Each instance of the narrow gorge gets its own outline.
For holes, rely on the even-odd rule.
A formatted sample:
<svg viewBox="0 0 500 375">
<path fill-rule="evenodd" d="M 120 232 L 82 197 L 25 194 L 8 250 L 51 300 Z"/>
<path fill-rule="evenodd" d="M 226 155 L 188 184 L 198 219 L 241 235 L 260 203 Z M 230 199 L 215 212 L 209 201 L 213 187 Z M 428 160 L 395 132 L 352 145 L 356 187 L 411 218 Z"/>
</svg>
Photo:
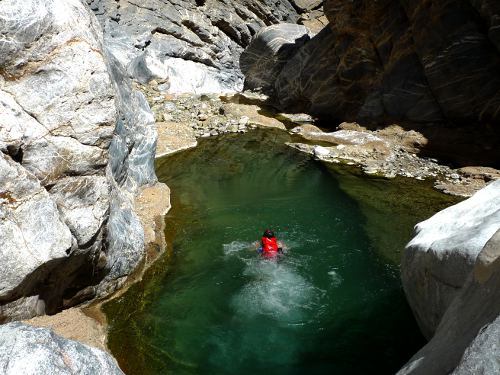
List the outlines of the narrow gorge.
<svg viewBox="0 0 500 375">
<path fill-rule="evenodd" d="M 0 374 L 183 374 L 267 372 L 271 374 L 496 374 L 500 372 L 500 131 L 500 4 L 493 0 L 372 1 L 362 0 L 0 0 Z M 254 243 L 271 226 L 287 249 L 278 262 L 259 258 Z"/>
</svg>

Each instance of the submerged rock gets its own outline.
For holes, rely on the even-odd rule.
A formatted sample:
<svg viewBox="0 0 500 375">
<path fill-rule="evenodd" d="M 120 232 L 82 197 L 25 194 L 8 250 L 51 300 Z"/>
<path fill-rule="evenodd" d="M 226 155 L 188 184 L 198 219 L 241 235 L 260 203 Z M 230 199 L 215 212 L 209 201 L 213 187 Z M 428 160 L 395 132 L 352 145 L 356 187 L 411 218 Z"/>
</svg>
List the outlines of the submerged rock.
<svg viewBox="0 0 500 375">
<path fill-rule="evenodd" d="M 470 122 L 482 124 L 481 129 L 486 129 L 488 124 L 499 121 L 500 89 L 500 34 L 497 30 L 500 8 L 494 1 L 467 1 L 461 2 L 435 1 L 431 7 L 420 1 L 405 3 L 390 1 L 366 1 L 326 0 L 323 7 L 330 24 L 301 47 L 298 43 L 297 49 L 284 65 L 281 61 L 274 66 L 280 73 L 268 77 L 267 86 L 274 87 L 281 109 L 310 113 L 327 119 L 355 121 L 377 124 L 393 121 L 408 121 L 418 123 L 450 122 L 459 125 Z"/>
<path fill-rule="evenodd" d="M 96 374 L 109 375 L 123 374 L 116 362 L 110 355 L 103 351 L 56 335 L 51 330 L 44 328 L 37 328 L 19 323 L 11 323 L 0 326 L 0 367 L 4 375 L 12 375 L 25 374 L 29 375 L 64 374 L 85 374 L 92 375 Z"/>
</svg>

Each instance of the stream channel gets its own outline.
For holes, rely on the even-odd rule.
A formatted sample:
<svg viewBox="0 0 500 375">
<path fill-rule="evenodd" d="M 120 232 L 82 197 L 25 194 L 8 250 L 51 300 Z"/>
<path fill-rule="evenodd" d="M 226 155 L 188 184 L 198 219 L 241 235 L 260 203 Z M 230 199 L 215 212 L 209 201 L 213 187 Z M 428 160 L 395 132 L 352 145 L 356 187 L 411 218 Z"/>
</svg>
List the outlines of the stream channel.
<svg viewBox="0 0 500 375">
<path fill-rule="evenodd" d="M 291 138 L 287 133 L 273 130 L 256 130 L 242 135 L 228 135 L 201 141 L 197 148 L 172 155 L 157 161 L 157 174 L 172 190 L 172 209 L 166 218 L 167 251 L 147 272 L 142 281 L 135 284 L 123 295 L 103 306 L 109 322 L 109 346 L 126 374 L 256 374 L 263 370 L 267 374 L 390 374 L 401 367 L 424 342 L 404 297 L 398 267 L 401 252 L 411 235 L 413 225 L 452 203 L 453 199 L 432 190 L 428 183 L 407 179 L 386 179 L 363 176 L 345 167 L 328 167 L 285 145 Z M 267 227 L 273 228 L 278 236 L 289 248 L 288 253 L 278 262 L 260 259 L 252 245 Z"/>
</svg>

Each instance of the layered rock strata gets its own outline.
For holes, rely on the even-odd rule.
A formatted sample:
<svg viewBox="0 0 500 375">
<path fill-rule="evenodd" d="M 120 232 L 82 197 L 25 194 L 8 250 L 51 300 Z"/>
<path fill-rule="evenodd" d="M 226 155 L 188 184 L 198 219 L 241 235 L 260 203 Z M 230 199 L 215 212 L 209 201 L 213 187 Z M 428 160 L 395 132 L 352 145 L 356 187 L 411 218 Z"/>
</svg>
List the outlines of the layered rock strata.
<svg viewBox="0 0 500 375">
<path fill-rule="evenodd" d="M 123 375 L 115 359 L 103 351 L 71 340 L 65 339 L 55 334 L 51 330 L 44 328 L 37 328 L 19 323 L 11 323 L 0 326 L 0 366 L 2 374 L 9 375 L 27 374 L 31 375 L 60 374 L 82 374 Z"/>
<path fill-rule="evenodd" d="M 277 103 L 281 108 L 309 113 L 339 121 L 358 121 L 377 124 L 398 121 L 421 123 L 447 122 L 460 125 L 481 123 L 483 131 L 500 120 L 500 57 L 498 23 L 500 7 L 492 1 L 455 1 L 441 0 L 430 3 L 423 2 L 365 1 L 327 0 L 323 5 L 330 24 L 298 50 L 281 69 L 275 80 L 267 83 L 274 87 Z M 490 133 L 498 137 L 498 131 Z"/>
<path fill-rule="evenodd" d="M 106 44 L 113 54 L 128 71 L 131 76 L 144 83 L 155 77 L 165 79 L 163 90 L 175 93 L 200 93 L 240 91 L 243 81 L 238 62 L 239 55 L 248 44 L 261 27 L 283 22 L 297 23 L 300 13 L 306 13 L 320 6 L 322 1 L 288 0 L 281 1 L 271 0 L 191 0 L 169 1 L 153 0 L 144 1 L 86 0 L 103 25 Z"/>
<path fill-rule="evenodd" d="M 467 200 L 440 212 L 428 220 L 417 225 L 416 235 L 408 245 L 403 257 L 402 266 L 402 277 L 404 289 L 411 307 L 423 332 L 430 340 L 401 370 L 398 374 L 442 374 L 452 372 L 458 374 L 481 373 L 497 373 L 499 353 L 498 338 L 500 306 L 500 217 L 500 181 L 495 181 Z"/>
<path fill-rule="evenodd" d="M 19 319 L 54 312 L 92 298 L 112 293 L 137 266 L 144 256 L 144 230 L 134 210 L 134 198 L 139 187 L 156 183 L 153 163 L 156 135 L 153 116 L 142 94 L 132 90 L 120 66 L 104 48 L 99 24 L 87 7 L 78 0 L 23 1 L 5 0 L 0 7 L 0 28 L 3 34 L 0 49 L 0 257 L 2 279 L 0 283 L 0 320 Z"/>
</svg>

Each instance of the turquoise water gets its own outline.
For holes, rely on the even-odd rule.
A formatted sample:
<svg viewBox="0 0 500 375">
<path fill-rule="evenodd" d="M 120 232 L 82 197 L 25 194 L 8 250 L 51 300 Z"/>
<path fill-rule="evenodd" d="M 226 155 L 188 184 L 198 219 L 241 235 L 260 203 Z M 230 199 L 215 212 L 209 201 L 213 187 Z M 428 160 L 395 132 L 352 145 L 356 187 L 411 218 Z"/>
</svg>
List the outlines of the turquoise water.
<svg viewBox="0 0 500 375">
<path fill-rule="evenodd" d="M 397 266 L 381 256 L 366 232 L 366 219 L 356 202 L 339 188 L 339 177 L 318 163 L 284 145 L 288 138 L 284 133 L 255 131 L 250 134 L 204 141 L 197 149 L 172 156 L 157 163 L 158 178 L 172 188 L 173 208 L 167 218 L 167 236 L 170 242 L 169 255 L 154 266 L 143 282 L 134 286 L 123 296 L 105 306 L 110 322 L 110 347 L 127 374 L 256 374 L 392 374 L 424 343 L 402 293 Z M 271 227 L 288 248 L 287 254 L 279 261 L 264 260 L 258 256 L 253 245 L 266 227 Z"/>
</svg>

